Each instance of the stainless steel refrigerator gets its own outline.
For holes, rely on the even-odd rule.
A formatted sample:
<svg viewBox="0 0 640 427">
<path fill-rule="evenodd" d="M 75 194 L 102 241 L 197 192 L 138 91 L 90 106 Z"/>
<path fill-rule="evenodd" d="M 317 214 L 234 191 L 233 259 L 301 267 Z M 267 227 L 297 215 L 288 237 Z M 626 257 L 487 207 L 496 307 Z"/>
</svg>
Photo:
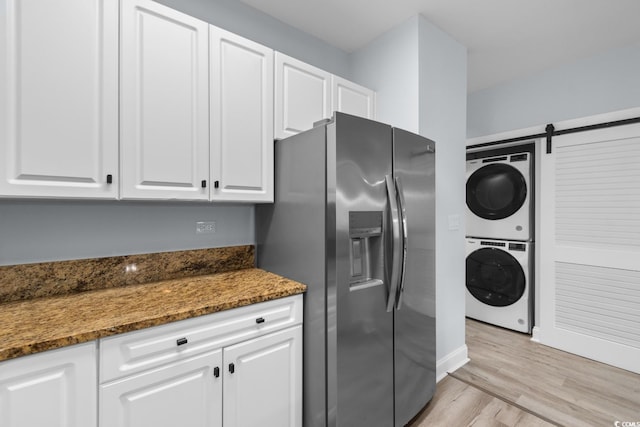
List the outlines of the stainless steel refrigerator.
<svg viewBox="0 0 640 427">
<path fill-rule="evenodd" d="M 404 426 L 431 400 L 435 386 L 435 143 L 412 133 L 377 122 L 336 112 L 332 119 L 306 132 L 275 142 L 275 203 L 256 206 L 256 224 L 258 245 L 258 266 L 306 284 L 308 289 L 304 297 L 303 416 L 305 427 Z"/>
</svg>

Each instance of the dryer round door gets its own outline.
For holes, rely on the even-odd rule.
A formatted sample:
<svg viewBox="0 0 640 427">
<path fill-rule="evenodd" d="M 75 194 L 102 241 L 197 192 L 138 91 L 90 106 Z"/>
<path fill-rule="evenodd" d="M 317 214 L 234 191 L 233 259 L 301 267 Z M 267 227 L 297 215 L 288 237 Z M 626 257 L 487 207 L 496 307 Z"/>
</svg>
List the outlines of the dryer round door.
<svg viewBox="0 0 640 427">
<path fill-rule="evenodd" d="M 521 265 L 512 255 L 505 251 L 494 248 L 482 248 L 471 253 L 466 260 L 466 286 L 468 290 L 477 300 L 488 305 L 498 307 L 508 306 L 518 301 L 525 292 L 526 284 L 525 274 Z"/>
<path fill-rule="evenodd" d="M 499 220 L 509 217 L 520 209 L 526 200 L 527 192 L 527 186 L 525 178 L 520 171 L 509 165 L 502 163 L 495 163 L 483 167 L 474 172 L 467 180 L 466 189 L 466 203 L 470 210 L 479 217 L 490 220 Z"/>
</svg>

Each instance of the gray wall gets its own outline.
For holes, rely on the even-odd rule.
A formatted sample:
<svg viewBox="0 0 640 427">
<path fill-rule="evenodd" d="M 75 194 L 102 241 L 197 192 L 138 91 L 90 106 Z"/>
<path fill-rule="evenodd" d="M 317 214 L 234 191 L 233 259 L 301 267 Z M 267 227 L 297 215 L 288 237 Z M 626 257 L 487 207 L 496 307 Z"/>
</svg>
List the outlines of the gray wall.
<svg viewBox="0 0 640 427">
<path fill-rule="evenodd" d="M 468 96 L 468 110 L 467 137 L 471 138 L 571 119 L 585 117 L 640 106 L 640 45 L 637 44 L 612 50 L 562 66 L 472 93 Z"/>
<path fill-rule="evenodd" d="M 218 205 L 189 203 L 57 200 L 48 201 L 26 200 L 0 200 L 0 265 L 7 265 L 37 262 L 110 256 L 251 244 L 255 244 L 254 221 L 254 209 L 252 205 Z M 217 231 L 213 234 L 196 234 L 196 221 L 215 221 Z"/>
<path fill-rule="evenodd" d="M 353 77 L 359 79 L 361 84 L 376 91 L 376 107 L 378 120 L 417 133 L 419 129 L 419 67 L 418 44 L 418 18 L 417 16 L 398 26 L 372 42 L 367 46 L 351 55 L 351 67 Z"/>
<path fill-rule="evenodd" d="M 466 81 L 467 57 L 465 48 L 421 16 L 415 16 L 377 39 L 364 48 L 352 55 L 353 76 L 367 86 L 377 89 L 378 120 L 421 134 L 436 141 L 436 297 L 437 335 L 437 357 L 439 362 L 459 354 L 466 358 L 464 314 L 464 200 L 466 105 Z M 449 216 L 459 218 L 460 228 L 449 229 Z"/>
<path fill-rule="evenodd" d="M 419 21 L 420 83 L 420 114 L 419 121 L 420 133 L 436 141 L 436 253 L 437 339 L 438 361 L 465 346 L 465 232 L 463 219 L 465 214 L 465 167 L 467 54 L 467 49 L 421 16 Z M 461 225 L 449 227 L 449 218 Z"/>
</svg>

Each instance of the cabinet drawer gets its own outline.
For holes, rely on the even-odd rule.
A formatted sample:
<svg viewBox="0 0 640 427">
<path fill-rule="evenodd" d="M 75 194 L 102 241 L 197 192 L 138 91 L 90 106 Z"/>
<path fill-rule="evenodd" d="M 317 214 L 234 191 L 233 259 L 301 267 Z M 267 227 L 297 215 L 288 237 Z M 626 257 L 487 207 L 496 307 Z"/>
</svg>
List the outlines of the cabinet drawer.
<svg viewBox="0 0 640 427">
<path fill-rule="evenodd" d="M 109 381 L 184 358 L 259 336 L 298 324 L 302 323 L 302 294 L 291 297 L 270 301 L 167 324 L 106 338 L 100 340 L 100 384 Z"/>
</svg>

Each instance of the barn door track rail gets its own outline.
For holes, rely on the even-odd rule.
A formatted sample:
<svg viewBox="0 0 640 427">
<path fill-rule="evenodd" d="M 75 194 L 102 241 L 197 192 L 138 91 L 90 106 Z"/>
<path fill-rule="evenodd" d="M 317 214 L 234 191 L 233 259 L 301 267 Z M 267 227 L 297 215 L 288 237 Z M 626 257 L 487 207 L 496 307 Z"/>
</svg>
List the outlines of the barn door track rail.
<svg viewBox="0 0 640 427">
<path fill-rule="evenodd" d="M 583 126 L 564 129 L 556 130 L 554 125 L 550 123 L 546 125 L 544 133 L 535 134 L 501 140 L 484 143 L 468 146 L 467 149 L 482 148 L 516 142 L 541 138 L 546 138 L 546 153 L 548 154 L 552 152 L 552 137 L 557 136 L 580 132 L 590 131 L 600 129 L 626 125 L 640 123 L 640 117 L 631 118 L 606 122 Z"/>
</svg>

